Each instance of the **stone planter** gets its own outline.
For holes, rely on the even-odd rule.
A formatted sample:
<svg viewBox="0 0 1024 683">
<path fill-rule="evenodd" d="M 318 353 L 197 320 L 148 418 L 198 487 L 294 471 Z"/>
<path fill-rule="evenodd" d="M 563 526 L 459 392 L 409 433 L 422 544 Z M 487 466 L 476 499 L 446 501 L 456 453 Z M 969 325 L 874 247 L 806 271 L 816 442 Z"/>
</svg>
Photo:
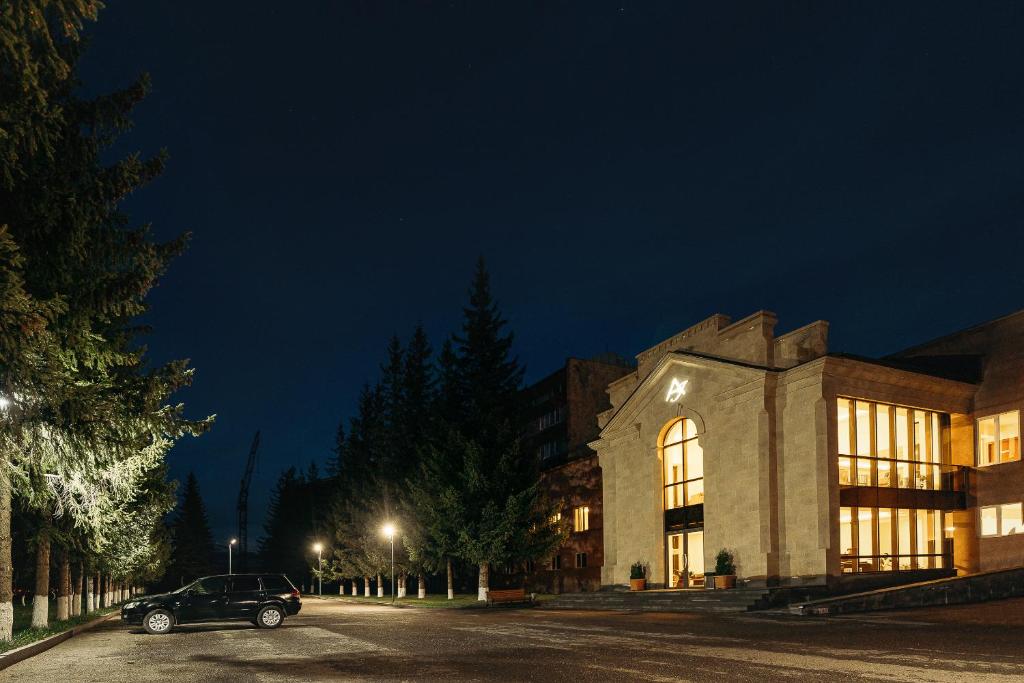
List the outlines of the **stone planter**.
<svg viewBox="0 0 1024 683">
<path fill-rule="evenodd" d="M 731 589 L 736 587 L 736 575 L 714 575 L 714 585 L 715 589 Z"/>
<path fill-rule="evenodd" d="M 646 579 L 630 579 L 630 591 L 641 591 L 645 590 L 646 586 Z"/>
</svg>

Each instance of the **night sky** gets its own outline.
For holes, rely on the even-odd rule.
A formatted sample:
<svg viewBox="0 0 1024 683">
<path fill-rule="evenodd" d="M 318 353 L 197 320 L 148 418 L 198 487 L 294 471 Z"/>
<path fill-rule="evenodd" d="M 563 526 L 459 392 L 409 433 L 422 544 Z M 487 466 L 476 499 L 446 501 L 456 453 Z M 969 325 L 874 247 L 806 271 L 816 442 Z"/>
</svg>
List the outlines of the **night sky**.
<svg viewBox="0 0 1024 683">
<path fill-rule="evenodd" d="M 251 539 L 256 541 L 273 480 L 289 464 L 325 463 L 340 416 L 351 414 L 361 383 L 374 376 L 391 333 L 405 336 L 422 320 L 436 346 L 458 324 L 475 258 L 484 255 L 530 381 L 555 370 L 565 358 L 614 351 L 630 356 L 717 311 L 739 318 L 763 307 L 778 313 L 780 333 L 819 318 L 831 320 L 831 350 L 877 355 L 1023 308 L 1024 12 L 1018 3 L 841 3 L 427 2 L 111 1 L 92 29 L 82 75 L 87 91 L 110 91 L 148 70 L 155 86 L 118 151 L 170 151 L 167 174 L 127 202 L 128 212 L 164 238 L 189 229 L 194 242 L 152 295 L 153 358 L 190 357 L 197 370 L 195 386 L 179 395 L 193 416 L 218 413 L 212 433 L 177 445 L 170 457 L 174 476 L 198 475 L 219 540 L 234 534 L 234 504 L 253 431 L 263 429 L 263 445 L 250 499 Z"/>
</svg>

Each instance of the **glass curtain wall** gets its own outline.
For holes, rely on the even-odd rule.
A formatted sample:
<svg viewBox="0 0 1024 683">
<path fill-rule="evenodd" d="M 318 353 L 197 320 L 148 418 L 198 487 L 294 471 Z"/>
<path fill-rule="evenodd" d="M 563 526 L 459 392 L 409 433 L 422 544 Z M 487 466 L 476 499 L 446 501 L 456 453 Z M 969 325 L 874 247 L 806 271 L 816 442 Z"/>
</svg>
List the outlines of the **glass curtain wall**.
<svg viewBox="0 0 1024 683">
<path fill-rule="evenodd" d="M 935 412 L 888 404 L 843 398 L 837 398 L 837 424 L 839 481 L 841 486 L 869 486 L 942 490 L 943 434 L 948 427 L 949 419 L 947 415 Z"/>
<path fill-rule="evenodd" d="M 841 507 L 840 512 L 840 536 L 841 568 L 844 573 L 887 571 L 904 571 L 918 569 L 938 569 L 944 567 L 943 542 L 943 511 L 937 510 Z"/>
</svg>

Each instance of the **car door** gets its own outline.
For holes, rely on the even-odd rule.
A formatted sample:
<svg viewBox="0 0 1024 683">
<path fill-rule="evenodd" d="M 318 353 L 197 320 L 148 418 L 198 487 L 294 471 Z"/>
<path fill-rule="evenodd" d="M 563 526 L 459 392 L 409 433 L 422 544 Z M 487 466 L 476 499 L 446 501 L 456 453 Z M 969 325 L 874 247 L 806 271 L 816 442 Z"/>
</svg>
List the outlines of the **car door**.
<svg viewBox="0 0 1024 683">
<path fill-rule="evenodd" d="M 231 619 L 242 618 L 254 618 L 258 609 L 261 599 L 261 589 L 257 575 L 237 575 L 231 577 L 227 602 L 226 617 Z"/>
<path fill-rule="evenodd" d="M 183 616 L 182 621 L 206 621 L 220 619 L 225 617 L 228 599 L 228 581 L 226 576 L 202 578 L 188 593 L 185 604 L 181 611 Z"/>
</svg>

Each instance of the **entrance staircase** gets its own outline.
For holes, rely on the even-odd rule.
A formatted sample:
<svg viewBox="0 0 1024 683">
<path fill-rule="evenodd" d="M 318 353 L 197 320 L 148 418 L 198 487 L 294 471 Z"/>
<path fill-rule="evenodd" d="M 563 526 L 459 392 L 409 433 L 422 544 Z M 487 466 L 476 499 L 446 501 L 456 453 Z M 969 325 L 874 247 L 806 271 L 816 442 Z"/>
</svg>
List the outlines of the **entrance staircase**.
<svg viewBox="0 0 1024 683">
<path fill-rule="evenodd" d="M 708 590 L 693 589 L 689 590 L 650 590 L 633 592 L 622 590 L 607 590 L 579 593 L 566 593 L 542 604 L 544 609 L 599 610 L 681 612 L 740 612 L 767 607 L 768 591 L 756 589 Z"/>
</svg>

